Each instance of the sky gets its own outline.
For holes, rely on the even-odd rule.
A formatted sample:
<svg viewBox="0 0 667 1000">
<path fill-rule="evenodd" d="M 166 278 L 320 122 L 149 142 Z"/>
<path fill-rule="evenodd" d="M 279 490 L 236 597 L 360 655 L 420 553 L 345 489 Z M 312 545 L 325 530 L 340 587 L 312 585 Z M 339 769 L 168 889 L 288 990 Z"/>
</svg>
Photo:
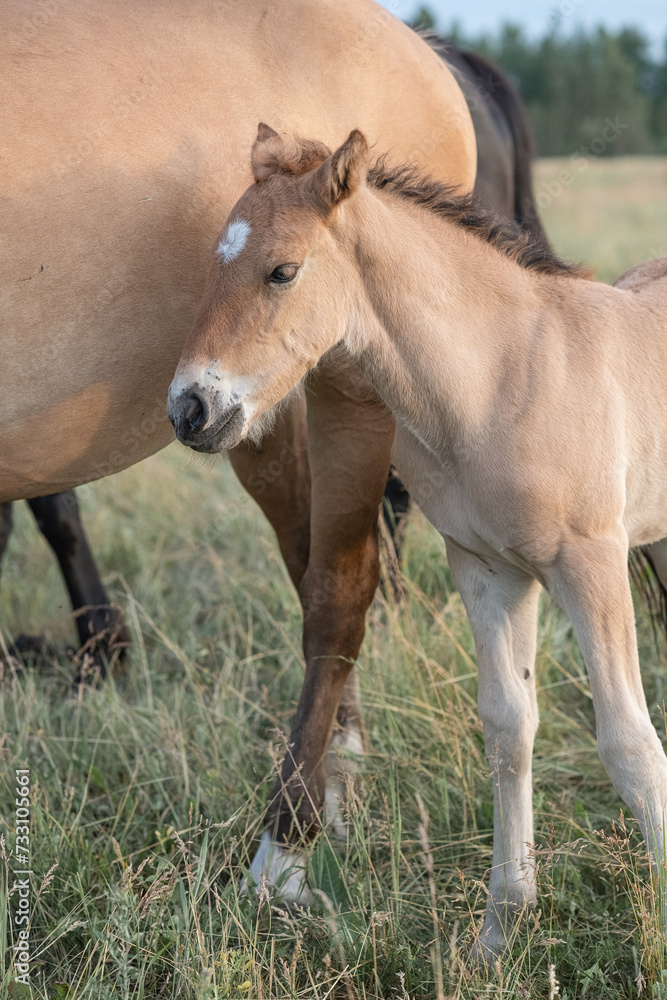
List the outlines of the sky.
<svg viewBox="0 0 667 1000">
<path fill-rule="evenodd" d="M 485 31 L 492 32 L 503 21 L 510 20 L 523 25 L 530 37 L 543 35 L 555 15 L 561 26 L 561 31 L 567 32 L 581 25 L 588 28 L 601 24 L 613 30 L 629 24 L 640 28 L 652 42 L 652 49 L 657 54 L 662 51 L 663 41 L 667 35 L 667 0 L 608 0 L 555 0 L 551 3 L 540 0 L 467 0 L 457 3 L 452 0 L 423 0 L 437 18 L 439 28 L 443 29 L 457 19 L 465 34 L 473 35 Z M 421 4 L 412 0 L 378 0 L 381 4 L 402 19 L 410 18 Z"/>
</svg>

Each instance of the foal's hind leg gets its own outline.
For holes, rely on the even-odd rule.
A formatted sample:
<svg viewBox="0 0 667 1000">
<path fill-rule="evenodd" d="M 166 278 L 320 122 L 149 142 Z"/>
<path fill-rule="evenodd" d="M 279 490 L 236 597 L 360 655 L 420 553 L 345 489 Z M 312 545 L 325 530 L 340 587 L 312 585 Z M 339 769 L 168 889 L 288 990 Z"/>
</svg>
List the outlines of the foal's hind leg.
<svg viewBox="0 0 667 1000">
<path fill-rule="evenodd" d="M 534 865 L 530 852 L 533 841 L 532 789 L 532 750 L 538 719 L 534 672 L 539 584 L 524 572 L 500 560 L 484 559 L 459 547 L 450 539 L 446 539 L 448 560 L 468 615 L 477 650 L 479 712 L 483 725 L 486 753 L 492 768 L 494 811 L 493 861 L 483 928 L 473 950 L 473 958 L 487 962 L 510 943 L 514 923 L 535 900 Z"/>
<path fill-rule="evenodd" d="M 627 572 L 627 540 L 621 530 L 602 538 L 584 539 L 562 546 L 558 558 L 546 575 L 546 582 L 550 592 L 567 613 L 574 627 L 588 670 L 595 709 L 599 755 L 619 795 L 631 809 L 640 824 L 648 846 L 657 864 L 661 866 L 664 860 L 665 812 L 667 808 L 667 761 L 659 738 L 650 720 L 640 676 L 633 608 Z M 662 899 L 663 920 L 666 902 Z"/>
<path fill-rule="evenodd" d="M 87 654 L 101 677 L 105 677 L 107 664 L 113 656 L 121 653 L 130 641 L 130 636 L 119 609 L 112 605 L 102 582 L 85 534 L 74 490 L 28 500 L 29 505 L 39 528 L 56 555 L 68 590 L 75 617 L 82 653 Z M 82 679 L 78 676 L 75 683 Z"/>
</svg>

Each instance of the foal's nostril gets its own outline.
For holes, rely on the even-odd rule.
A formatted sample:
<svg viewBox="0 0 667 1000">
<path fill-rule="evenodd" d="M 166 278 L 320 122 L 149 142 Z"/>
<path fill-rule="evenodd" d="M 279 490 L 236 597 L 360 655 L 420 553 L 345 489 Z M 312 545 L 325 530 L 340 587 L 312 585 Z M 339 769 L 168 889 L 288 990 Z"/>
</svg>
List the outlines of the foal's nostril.
<svg viewBox="0 0 667 1000">
<path fill-rule="evenodd" d="M 192 392 L 188 398 L 183 402 L 183 414 L 184 422 L 188 425 L 191 432 L 195 432 L 201 428 L 207 423 L 209 416 L 209 407 L 205 400 L 196 392 Z"/>
</svg>

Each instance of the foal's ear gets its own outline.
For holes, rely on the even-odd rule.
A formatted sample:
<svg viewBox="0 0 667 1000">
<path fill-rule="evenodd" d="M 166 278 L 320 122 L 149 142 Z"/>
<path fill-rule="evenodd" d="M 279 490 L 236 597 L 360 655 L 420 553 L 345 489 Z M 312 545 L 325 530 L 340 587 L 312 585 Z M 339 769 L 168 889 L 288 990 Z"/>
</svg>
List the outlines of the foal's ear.
<svg viewBox="0 0 667 1000">
<path fill-rule="evenodd" d="M 313 169 L 323 162 L 330 154 L 330 150 L 325 144 L 316 141 L 302 140 L 297 137 L 285 139 L 265 123 L 259 123 L 256 140 L 253 145 L 251 156 L 252 169 L 254 178 L 257 184 L 275 174 L 288 174 L 297 175 Z"/>
<path fill-rule="evenodd" d="M 279 166 L 280 159 L 284 149 L 284 141 L 277 132 L 265 123 L 261 122 L 258 127 L 257 136 L 253 145 L 251 155 L 252 170 L 254 178 L 257 183 L 266 179 L 274 173 L 281 172 Z"/>
<path fill-rule="evenodd" d="M 370 160 L 370 150 L 366 139 L 361 131 L 354 129 L 343 144 L 313 173 L 310 186 L 317 199 L 329 210 L 357 190 L 365 182 Z"/>
</svg>

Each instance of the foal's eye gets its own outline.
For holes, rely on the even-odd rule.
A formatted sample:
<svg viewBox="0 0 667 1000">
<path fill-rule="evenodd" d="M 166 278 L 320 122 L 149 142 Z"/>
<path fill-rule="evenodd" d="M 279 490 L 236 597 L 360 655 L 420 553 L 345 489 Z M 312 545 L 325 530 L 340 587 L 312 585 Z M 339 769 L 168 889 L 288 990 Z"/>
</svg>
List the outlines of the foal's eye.
<svg viewBox="0 0 667 1000">
<path fill-rule="evenodd" d="M 299 269 L 299 265 L 293 264 L 285 264 L 275 267 L 274 269 L 268 277 L 268 282 L 276 284 L 285 284 L 291 282 L 296 276 Z"/>
</svg>

